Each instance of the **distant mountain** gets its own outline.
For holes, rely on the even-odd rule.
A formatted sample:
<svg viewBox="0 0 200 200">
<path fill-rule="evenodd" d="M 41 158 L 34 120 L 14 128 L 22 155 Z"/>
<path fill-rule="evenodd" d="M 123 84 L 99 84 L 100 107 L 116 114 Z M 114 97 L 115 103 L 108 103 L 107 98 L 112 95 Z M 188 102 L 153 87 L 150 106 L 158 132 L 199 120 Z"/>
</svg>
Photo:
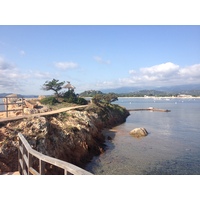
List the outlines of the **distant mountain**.
<svg viewBox="0 0 200 200">
<path fill-rule="evenodd" d="M 188 91 L 200 90 L 200 84 L 193 84 L 191 85 L 183 85 L 175 86 L 165 87 L 155 88 L 163 91 L 181 92 Z"/>
<path fill-rule="evenodd" d="M 0 93 L 0 97 L 4 97 L 11 94 L 12 93 Z"/>
<path fill-rule="evenodd" d="M 144 97 L 145 95 L 150 96 L 176 96 L 180 94 L 183 94 L 195 96 L 200 96 L 200 84 L 195 84 L 197 85 L 192 84 L 194 85 L 181 85 L 177 86 L 159 87 L 123 87 L 111 89 L 103 89 L 100 91 L 91 90 L 80 93 L 79 95 L 83 97 L 92 97 L 97 94 L 101 94 L 114 93 L 118 95 L 120 97 L 126 96 L 127 97 Z"/>
<path fill-rule="evenodd" d="M 138 91 L 148 89 L 152 89 L 154 88 L 140 87 L 121 87 L 119 88 L 105 89 L 100 90 L 104 93 L 129 93 Z"/>
<path fill-rule="evenodd" d="M 25 95 L 17 94 L 17 96 L 25 98 L 36 98 L 39 96 L 37 95 Z M 7 97 L 5 96 L 9 95 L 13 93 L 0 93 L 0 97 Z"/>
<path fill-rule="evenodd" d="M 149 87 L 151 86 L 145 87 L 123 87 L 111 89 L 102 89 L 101 91 L 104 93 L 109 93 L 111 92 L 119 94 L 134 93 L 135 93 L 147 90 L 146 91 L 146 92 L 151 90 L 163 92 L 168 93 L 173 93 L 173 94 L 177 93 L 177 94 L 181 93 L 195 95 L 200 95 L 200 84 L 193 84 L 189 85 L 183 85 L 175 86 L 157 87 Z"/>
</svg>

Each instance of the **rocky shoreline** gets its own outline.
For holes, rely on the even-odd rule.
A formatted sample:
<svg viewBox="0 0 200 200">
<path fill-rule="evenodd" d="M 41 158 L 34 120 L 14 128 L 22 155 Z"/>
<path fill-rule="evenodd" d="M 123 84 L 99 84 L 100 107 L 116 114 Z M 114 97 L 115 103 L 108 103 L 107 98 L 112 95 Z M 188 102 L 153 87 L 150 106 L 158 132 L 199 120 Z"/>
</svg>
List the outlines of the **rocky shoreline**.
<svg viewBox="0 0 200 200">
<path fill-rule="evenodd" d="M 126 119 L 129 115 L 129 112 L 124 108 L 114 104 L 102 105 L 89 104 L 86 108 L 80 108 L 57 114 L 53 114 L 45 117 L 34 117 L 2 124 L 0 126 L 0 174 L 13 171 L 17 171 L 18 165 L 17 159 L 18 149 L 18 139 L 17 135 L 20 131 L 24 136 L 32 147 L 34 149 L 46 155 L 60 159 L 71 163 L 83 168 L 91 160 L 94 155 L 98 155 L 104 152 L 105 148 L 105 139 L 101 131 L 105 128 L 110 128 L 126 121 Z M 49 167 L 49 174 L 58 174 L 59 172 Z"/>
</svg>

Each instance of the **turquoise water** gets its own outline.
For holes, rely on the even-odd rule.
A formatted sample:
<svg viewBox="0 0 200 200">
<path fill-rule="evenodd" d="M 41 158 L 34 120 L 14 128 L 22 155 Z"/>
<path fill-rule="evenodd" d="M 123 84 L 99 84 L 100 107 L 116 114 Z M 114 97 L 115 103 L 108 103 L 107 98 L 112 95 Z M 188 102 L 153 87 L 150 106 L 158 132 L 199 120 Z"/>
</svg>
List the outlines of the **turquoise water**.
<svg viewBox="0 0 200 200">
<path fill-rule="evenodd" d="M 103 131 L 105 136 L 112 136 L 112 140 L 106 140 L 107 150 L 100 156 L 96 157 L 86 166 L 86 170 L 99 175 L 107 174 L 114 175 L 120 174 L 123 175 L 127 174 L 131 175 L 162 174 L 196 174 L 194 175 L 200 174 L 200 99 L 166 99 L 156 100 L 152 98 L 120 98 L 116 103 L 127 108 L 145 108 L 152 107 L 171 110 L 171 112 L 161 112 L 139 111 L 132 112 L 124 124 L 117 126 L 112 129 Z M 131 136 L 129 132 L 133 129 L 139 127 L 145 127 L 149 134 L 147 137 L 138 139 Z"/>
</svg>

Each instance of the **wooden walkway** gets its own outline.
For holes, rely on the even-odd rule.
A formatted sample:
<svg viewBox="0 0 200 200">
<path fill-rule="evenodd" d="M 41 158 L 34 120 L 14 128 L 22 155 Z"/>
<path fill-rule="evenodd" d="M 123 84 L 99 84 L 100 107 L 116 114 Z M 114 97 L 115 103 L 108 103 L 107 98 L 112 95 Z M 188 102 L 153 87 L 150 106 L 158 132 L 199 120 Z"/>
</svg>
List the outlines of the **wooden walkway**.
<svg viewBox="0 0 200 200">
<path fill-rule="evenodd" d="M 41 113 L 26 115 L 24 115 L 13 117 L 4 118 L 0 119 L 0 123 L 12 121 L 18 120 L 26 118 L 38 116 L 38 117 L 41 116 L 46 116 L 56 114 L 63 112 L 64 112 L 75 109 L 79 108 L 83 108 L 89 106 L 87 105 L 80 105 L 82 106 L 77 106 L 62 108 L 57 110 Z"/>
<path fill-rule="evenodd" d="M 170 110 L 166 109 L 161 109 L 150 107 L 151 108 L 147 108 L 135 109 L 128 109 L 128 111 L 151 111 L 164 112 L 170 112 Z"/>
<path fill-rule="evenodd" d="M 51 166 L 55 166 L 56 168 L 60 168 L 63 173 L 63 175 L 92 175 L 91 173 L 77 166 L 70 163 L 45 155 L 33 149 L 25 138 L 21 133 L 18 133 L 19 139 L 18 159 L 18 169 L 20 174 L 23 175 L 45 175 L 46 173 L 46 164 L 50 164 Z M 39 162 L 36 164 L 35 160 Z M 35 163 L 36 165 L 33 164 Z"/>
</svg>

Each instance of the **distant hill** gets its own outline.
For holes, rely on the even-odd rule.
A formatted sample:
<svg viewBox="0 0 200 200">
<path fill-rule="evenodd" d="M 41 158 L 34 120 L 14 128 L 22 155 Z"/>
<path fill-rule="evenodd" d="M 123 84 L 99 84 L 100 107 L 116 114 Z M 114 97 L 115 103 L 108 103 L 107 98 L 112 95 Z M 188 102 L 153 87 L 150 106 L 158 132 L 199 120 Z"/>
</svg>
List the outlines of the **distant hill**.
<svg viewBox="0 0 200 200">
<path fill-rule="evenodd" d="M 119 89 L 121 90 L 116 89 L 112 90 L 103 90 L 104 92 L 100 91 L 90 90 L 91 91 L 86 91 L 82 93 L 78 94 L 82 97 L 92 97 L 97 94 L 101 94 L 114 93 L 119 97 L 138 97 L 151 96 L 163 97 L 164 96 L 176 96 L 180 94 L 183 94 L 195 96 L 200 96 L 200 89 L 198 90 L 193 89 L 193 90 L 189 88 L 188 89 L 183 87 L 184 88 L 173 87 L 175 88 L 158 88 L 161 90 L 148 89 L 135 91 L 129 92 L 130 91 L 128 87 L 124 90 Z M 105 92 L 107 91 L 109 91 L 110 92 Z M 128 92 L 125 92 L 126 91 Z"/>
<path fill-rule="evenodd" d="M 149 94 L 161 96 L 167 95 L 186 94 L 196 96 L 200 96 L 200 84 L 193 84 L 191 85 L 181 85 L 177 86 L 159 87 L 123 87 L 111 89 L 102 89 L 101 91 L 104 93 L 108 93 L 112 92 L 124 96 L 126 95 L 131 96 L 132 93 L 133 97 L 135 95 L 140 95 L 138 96 L 147 95 L 151 95 Z"/>
<path fill-rule="evenodd" d="M 92 90 L 87 90 L 89 91 L 85 91 L 79 94 L 80 97 L 92 97 L 96 95 L 97 94 L 104 94 L 100 91 Z"/>
</svg>

